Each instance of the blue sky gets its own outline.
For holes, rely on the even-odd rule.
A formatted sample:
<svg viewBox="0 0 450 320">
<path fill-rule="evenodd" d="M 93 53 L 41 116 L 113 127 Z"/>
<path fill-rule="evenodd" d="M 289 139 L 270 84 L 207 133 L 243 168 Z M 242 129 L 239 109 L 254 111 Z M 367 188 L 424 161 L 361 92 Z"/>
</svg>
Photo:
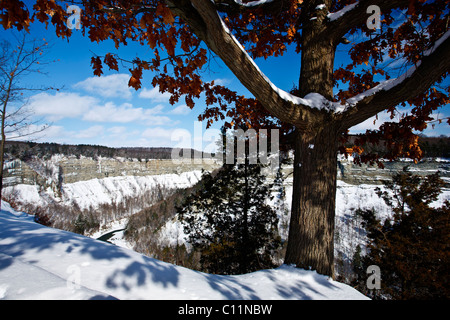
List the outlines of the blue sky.
<svg viewBox="0 0 450 320">
<path fill-rule="evenodd" d="M 47 91 L 29 96 L 29 105 L 37 118 L 52 126 L 35 137 L 37 141 L 73 144 L 91 144 L 115 147 L 168 147 L 172 146 L 193 147 L 205 147 L 212 144 L 208 141 L 201 142 L 201 138 L 205 133 L 205 125 L 196 123 L 198 115 L 205 109 L 201 99 L 192 110 L 185 106 L 183 98 L 173 106 L 169 104 L 167 94 L 162 94 L 150 84 L 152 77 L 150 73 L 144 74 L 143 87 L 138 91 L 127 86 L 129 77 L 128 66 L 120 67 L 120 71 L 109 71 L 104 65 L 102 77 L 94 76 L 89 62 L 93 54 L 103 55 L 108 52 L 118 53 L 122 57 L 133 58 L 137 56 L 151 59 L 151 49 L 134 44 L 116 50 L 112 42 L 93 43 L 78 30 L 73 29 L 73 34 L 69 41 L 57 38 L 52 26 L 47 31 L 43 25 L 37 23 L 32 25 L 30 38 L 44 39 L 53 45 L 48 52 L 47 60 L 58 60 L 46 66 L 44 70 L 46 74 L 31 75 L 26 81 L 34 86 L 49 86 L 62 87 L 61 91 Z M 298 81 L 300 66 L 300 57 L 293 52 L 288 52 L 284 57 L 257 61 L 260 68 L 277 86 L 286 91 L 290 90 Z M 225 66 L 216 61 L 211 63 L 211 69 L 205 72 L 205 80 L 221 81 L 240 93 L 249 95 L 248 92 Z M 378 127 L 384 120 L 389 121 L 389 116 L 382 113 L 374 125 L 374 119 L 370 119 L 352 129 L 352 133 L 364 132 L 368 128 Z M 450 135 L 449 125 L 439 125 L 434 129 L 427 129 L 424 133 L 431 136 L 442 135 Z M 11 31 L 0 29 L 0 39 L 11 39 Z M 440 110 L 440 117 L 450 116 L 447 106 Z M 336 64 L 341 64 L 343 53 L 338 51 Z M 218 122 L 212 126 L 218 131 L 222 123 Z M 174 138 L 184 137 L 181 141 Z"/>
</svg>

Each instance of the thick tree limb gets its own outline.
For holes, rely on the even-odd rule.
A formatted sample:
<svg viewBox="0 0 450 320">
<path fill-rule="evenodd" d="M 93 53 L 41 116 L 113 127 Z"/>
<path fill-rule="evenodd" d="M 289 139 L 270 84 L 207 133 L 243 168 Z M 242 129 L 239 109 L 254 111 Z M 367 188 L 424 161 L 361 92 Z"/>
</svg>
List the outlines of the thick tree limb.
<svg viewBox="0 0 450 320">
<path fill-rule="evenodd" d="M 183 20 L 189 24 L 194 32 L 200 39 L 204 41 L 211 50 L 220 57 L 246 88 L 261 102 L 268 112 L 283 121 L 301 127 L 312 124 L 320 112 L 316 109 L 310 108 L 307 100 L 292 95 L 278 88 L 265 76 L 240 44 L 230 32 L 223 22 L 216 9 L 214 4 L 210 1 L 198 0 L 184 1 L 182 5 L 177 1 L 168 1 L 169 6 L 174 13 L 180 16 Z"/>
<path fill-rule="evenodd" d="M 264 0 L 260 0 L 252 1 L 244 3 L 243 1 L 239 0 L 214 0 L 219 12 L 236 13 L 242 12 L 248 10 L 261 9 L 266 12 L 275 12 L 278 8 L 282 7 L 286 0 L 270 0 L 266 1 Z"/>
<path fill-rule="evenodd" d="M 261 102 L 268 112 L 282 121 L 293 124 L 299 129 L 310 128 L 324 122 L 327 113 L 319 110 L 316 105 L 312 105 L 311 100 L 294 96 L 276 87 L 261 71 L 244 49 L 227 28 L 218 13 L 214 3 L 210 1 L 197 0 L 167 1 L 172 11 L 183 19 L 191 27 L 193 31 L 213 52 L 217 54 L 248 90 Z M 375 88 L 365 96 L 361 96 L 356 100 L 341 113 L 333 113 L 332 109 L 324 109 L 333 115 L 325 121 L 335 120 L 341 121 L 343 130 L 359 123 L 390 107 L 394 106 L 415 96 L 427 89 L 450 69 L 450 61 L 448 54 L 450 47 L 450 39 L 445 39 L 434 51 L 424 58 L 418 67 L 402 81 L 397 81 L 394 86 L 392 82 L 388 88 Z M 349 22 L 356 17 L 359 22 L 366 20 L 365 6 L 369 1 L 362 0 L 361 3 L 330 23 L 344 24 L 345 28 L 337 27 L 338 31 L 334 30 L 328 26 L 327 30 L 333 30 L 330 34 L 346 33 L 345 29 L 358 22 Z M 395 0 L 391 2 L 383 0 L 373 2 L 385 9 L 403 5 L 406 0 Z"/>
<path fill-rule="evenodd" d="M 327 27 L 325 36 L 333 40 L 337 41 L 343 37 L 354 27 L 365 23 L 370 16 L 367 12 L 367 8 L 372 5 L 377 5 L 380 9 L 382 14 L 387 12 L 395 8 L 408 6 L 409 0 L 362 0 L 357 3 L 344 8 L 339 12 L 333 13 L 330 15 L 332 19 Z"/>
<path fill-rule="evenodd" d="M 436 43 L 432 49 L 424 53 L 424 57 L 417 65 L 412 67 L 405 73 L 396 79 L 387 80 L 374 88 L 349 100 L 354 102 L 354 106 L 348 108 L 341 116 L 345 128 L 349 128 L 365 120 L 390 107 L 393 107 L 400 103 L 408 100 L 427 90 L 432 85 L 443 75 L 450 72 L 450 58 L 448 54 L 450 51 L 450 31 L 447 31 Z"/>
</svg>

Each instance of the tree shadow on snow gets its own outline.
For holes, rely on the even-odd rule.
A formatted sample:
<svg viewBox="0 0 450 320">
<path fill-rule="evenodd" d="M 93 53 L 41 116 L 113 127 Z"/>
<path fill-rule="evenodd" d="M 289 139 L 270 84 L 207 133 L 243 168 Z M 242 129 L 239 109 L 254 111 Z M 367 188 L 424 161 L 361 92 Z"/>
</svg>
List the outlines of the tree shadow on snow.
<svg viewBox="0 0 450 320">
<path fill-rule="evenodd" d="M 179 273 L 173 265 L 168 264 L 148 258 L 141 262 L 135 261 L 130 264 L 123 270 L 117 270 L 107 278 L 106 283 L 107 287 L 112 289 L 121 288 L 129 291 L 138 286 L 145 286 L 150 281 L 156 284 L 161 284 L 165 289 L 171 285 L 175 287 L 178 285 Z"/>
<path fill-rule="evenodd" d="M 248 286 L 242 283 L 236 278 L 233 276 L 227 276 L 212 274 L 204 274 L 205 278 L 207 282 L 213 290 L 217 291 L 224 296 L 227 300 L 240 300 L 247 299 L 256 300 L 260 300 L 261 298 L 257 296 L 254 290 Z"/>
<path fill-rule="evenodd" d="M 90 256 L 94 259 L 103 260 L 111 260 L 119 258 L 124 258 L 128 256 L 125 252 L 114 246 L 105 251 L 104 243 L 100 243 L 96 240 L 92 239 L 73 233 L 42 226 L 31 221 L 24 220 L 22 221 L 4 214 L 4 212 L 0 212 L 0 252 L 13 257 L 19 257 L 28 252 L 34 251 L 38 253 L 46 250 L 50 250 L 58 245 L 62 244 L 66 246 L 65 252 L 69 254 L 74 251 L 78 250 L 82 254 L 86 254 Z"/>
<path fill-rule="evenodd" d="M 177 286 L 179 279 L 179 273 L 174 266 L 160 261 L 139 255 L 133 252 L 108 243 L 65 231 L 58 230 L 40 225 L 28 219 L 18 218 L 0 210 L 0 271 L 7 268 L 12 264 L 5 257 L 19 258 L 27 263 L 34 264 L 38 266 L 43 263 L 47 255 L 56 255 L 61 262 L 59 270 L 64 273 L 65 267 L 69 267 L 74 263 L 79 263 L 82 267 L 82 261 L 73 260 L 73 254 L 79 255 L 81 259 L 86 256 L 85 261 L 94 260 L 99 260 L 99 266 L 107 266 L 101 272 L 108 272 L 108 274 L 99 274 L 99 279 L 106 275 L 106 287 L 113 289 L 122 288 L 128 291 L 137 286 L 145 286 L 151 283 L 162 284 L 163 288 L 170 285 Z M 93 298 L 99 299 L 112 297 L 107 295 L 103 297 L 98 296 Z M 111 264 L 115 268 L 108 268 Z M 92 273 L 95 269 L 88 269 Z M 46 254 L 40 257 L 41 252 Z"/>
</svg>

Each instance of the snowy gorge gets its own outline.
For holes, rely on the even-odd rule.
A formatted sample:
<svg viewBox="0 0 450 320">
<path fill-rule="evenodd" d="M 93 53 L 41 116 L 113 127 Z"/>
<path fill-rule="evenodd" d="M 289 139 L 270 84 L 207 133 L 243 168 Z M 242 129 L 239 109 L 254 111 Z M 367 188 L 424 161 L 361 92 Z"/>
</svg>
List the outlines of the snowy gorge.
<svg viewBox="0 0 450 320">
<path fill-rule="evenodd" d="M 0 216 L 0 299 L 148 299 L 167 300 L 174 299 L 189 300 L 205 299 L 209 300 L 262 299 L 266 300 L 283 299 L 368 299 L 360 293 L 347 285 L 332 280 L 313 271 L 307 271 L 284 265 L 274 270 L 263 270 L 245 275 L 225 276 L 206 274 L 159 261 L 118 246 L 61 230 L 45 227 L 36 223 L 27 214 L 14 211 L 7 203 L 3 201 Z"/>
<path fill-rule="evenodd" d="M 96 240 L 102 234 L 125 227 L 129 216 L 141 209 L 138 204 L 128 211 L 102 221 L 99 231 L 87 237 L 61 230 L 45 227 L 34 222 L 32 217 L 20 211 L 28 206 L 46 206 L 54 202 L 67 206 L 77 205 L 81 208 L 99 210 L 103 204 L 120 203 L 131 197 L 138 198 L 157 190 L 173 190 L 192 186 L 201 179 L 201 170 L 190 170 L 189 166 L 174 169 L 174 173 L 146 175 L 129 175 L 124 170 L 121 175 L 89 179 L 65 183 L 60 174 L 61 162 L 68 158 L 60 155 L 39 163 L 35 162 L 34 167 L 44 183 L 20 183 L 17 174 L 10 174 L 16 180 L 4 189 L 4 197 L 20 207 L 13 210 L 8 202 L 2 201 L 0 240 L 0 299 L 211 299 L 365 299 L 366 297 L 347 285 L 331 280 L 312 271 L 301 270 L 285 265 L 273 270 L 264 270 L 240 276 L 221 276 L 202 273 L 156 260 L 133 251 L 133 245 L 122 238 L 122 232 L 116 233 L 109 241 L 115 245 Z M 380 216 L 388 216 L 390 212 L 384 201 L 376 195 L 375 189 L 388 174 L 372 167 L 354 167 L 349 160 L 341 159 L 338 179 L 336 216 L 335 257 L 348 262 L 352 258 L 356 245 L 364 243 L 365 237 L 354 214 L 355 209 L 375 209 Z M 286 239 L 292 193 L 292 169 L 288 165 L 284 170 L 285 199 L 279 199 L 274 191 L 273 205 L 277 208 L 280 220 L 280 235 Z M 450 198 L 450 162 L 444 159 L 413 168 L 422 175 L 439 169 L 448 186 L 434 205 L 438 206 Z M 182 229 L 176 217 L 166 222 L 156 235 L 161 243 L 172 244 L 185 241 Z M 12 173 L 19 166 L 6 163 L 6 168 Z M 403 164 L 397 164 L 392 170 L 401 168 Z M 44 167 L 54 168 L 45 172 Z M 66 175 L 74 177 L 73 172 Z"/>
</svg>

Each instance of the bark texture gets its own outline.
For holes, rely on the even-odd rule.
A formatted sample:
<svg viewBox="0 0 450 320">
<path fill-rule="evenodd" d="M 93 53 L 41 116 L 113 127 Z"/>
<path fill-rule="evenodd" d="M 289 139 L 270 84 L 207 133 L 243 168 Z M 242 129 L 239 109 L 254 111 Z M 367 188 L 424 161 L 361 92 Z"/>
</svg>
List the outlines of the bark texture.
<svg viewBox="0 0 450 320">
<path fill-rule="evenodd" d="M 293 194 L 288 244 L 285 261 L 286 264 L 294 264 L 298 267 L 317 270 L 318 273 L 334 276 L 334 231 L 337 160 L 338 135 L 336 129 L 332 127 L 325 127 L 315 134 L 298 133 L 295 148 Z"/>
</svg>

